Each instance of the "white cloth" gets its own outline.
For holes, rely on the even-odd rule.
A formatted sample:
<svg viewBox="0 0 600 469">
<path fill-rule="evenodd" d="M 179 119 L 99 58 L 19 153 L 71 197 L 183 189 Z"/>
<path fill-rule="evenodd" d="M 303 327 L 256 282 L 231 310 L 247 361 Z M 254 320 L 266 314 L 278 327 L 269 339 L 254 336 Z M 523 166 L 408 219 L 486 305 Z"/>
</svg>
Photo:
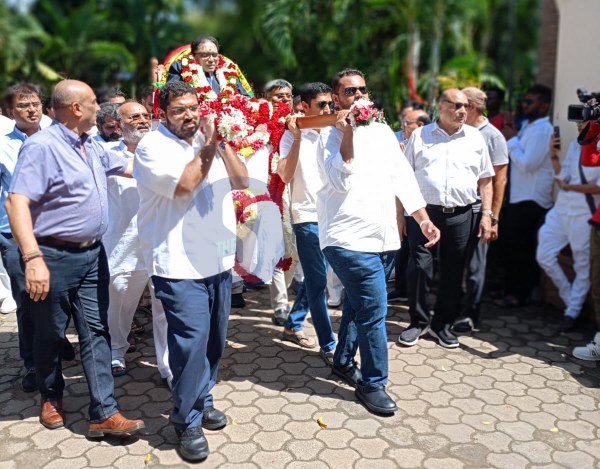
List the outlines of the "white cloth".
<svg viewBox="0 0 600 469">
<path fill-rule="evenodd" d="M 478 181 L 483 178 L 491 177 L 495 175 L 486 144 L 484 138 L 479 130 L 469 125 L 462 125 L 460 130 L 450 136 L 435 123 L 418 128 L 412 133 L 405 150 L 406 156 L 415 173 L 422 195 L 428 204 L 439 205 L 446 207 L 461 207 L 474 203 L 478 197 Z"/>
<path fill-rule="evenodd" d="M 138 226 L 144 260 L 150 274 L 167 278 L 184 279 L 204 279 L 218 274 L 233 268 L 236 246 L 236 225 L 229 177 L 223 161 L 217 154 L 206 178 L 192 194 L 175 196 L 175 190 L 187 164 L 196 158 L 204 142 L 203 136 L 199 133 L 191 145 L 172 134 L 162 123 L 158 129 L 146 135 L 137 147 L 134 166 L 134 176 L 137 180 L 140 199 L 140 210 L 138 214 Z"/>
<path fill-rule="evenodd" d="M 580 313 L 588 291 L 590 287 L 590 244 L 591 228 L 587 222 L 590 217 L 589 208 L 587 213 L 574 215 L 562 214 L 554 207 L 547 213 L 544 224 L 540 229 L 538 235 L 538 243 L 536 258 L 540 266 L 550 278 L 557 288 L 560 296 L 566 306 L 565 314 L 576 319 Z M 567 244 L 571 247 L 575 277 L 572 282 L 568 279 L 558 261 L 558 256 L 560 252 Z"/>
<path fill-rule="evenodd" d="M 40 121 L 40 128 L 43 129 L 44 129 L 52 124 L 53 120 L 53 119 L 48 116 L 44 114 L 42 114 Z"/>
<path fill-rule="evenodd" d="M 577 215 L 589 218 L 592 214 L 586 199 L 585 195 L 579 192 L 559 190 L 554 208 L 559 214 L 567 216 L 573 216 Z M 581 147 L 575 139 L 569 145 L 566 156 L 562 163 L 559 178 L 564 180 L 571 184 L 582 184 L 579 169 L 579 165 L 581 154 Z M 600 167 L 582 167 L 584 175 L 588 184 L 593 184 L 600 185 Z M 593 195 L 597 208 L 600 204 L 600 195 Z"/>
<path fill-rule="evenodd" d="M 509 203 L 513 204 L 524 201 L 533 201 L 542 207 L 547 209 L 552 206 L 553 169 L 550 157 L 550 138 L 553 133 L 553 128 L 547 116 L 531 122 L 524 123 L 518 135 L 508 140 L 507 144 L 510 158 L 510 186 Z"/>
<path fill-rule="evenodd" d="M 291 191 L 291 207 L 292 223 L 297 223 L 318 222 L 316 204 L 317 192 L 321 188 L 322 184 L 319 172 L 317 157 L 319 153 L 320 143 L 320 136 L 318 132 L 312 129 L 306 129 L 301 131 L 301 138 L 297 168 L 293 178 L 290 183 Z M 288 158 L 294 139 L 293 135 L 290 131 L 286 130 L 280 142 L 280 153 L 282 159 Z"/>
<path fill-rule="evenodd" d="M 167 378 L 172 375 L 169 367 L 167 337 L 167 324 L 165 312 L 160 301 L 155 298 L 153 286 L 146 271 L 126 272 L 111 276 L 109 288 L 108 326 L 111 339 L 111 351 L 112 359 L 124 360 L 125 354 L 129 346 L 127 338 L 131 328 L 133 318 L 140 298 L 146 285 L 150 288 L 153 323 L 153 335 L 158 369 L 162 378 Z"/>
<path fill-rule="evenodd" d="M 15 125 L 15 121 L 3 115 L 0 115 L 0 135 L 5 135 L 13 131 Z"/>
<path fill-rule="evenodd" d="M 110 272 L 112 276 L 121 273 L 147 269 L 143 261 L 137 224 L 137 216 L 139 208 L 139 198 L 136 179 L 118 176 L 108 176 L 107 181 L 108 203 L 108 211 L 110 215 L 107 230 L 102 239 L 107 254 Z M 132 159 L 134 155 L 126 149 L 126 145 L 122 142 L 117 144 L 113 143 L 112 150 L 120 153 L 128 159 Z"/>
<path fill-rule="evenodd" d="M 11 290 L 10 279 L 7 272 L 5 267 L 2 262 L 2 260 L 0 257 L 0 302 L 7 298 L 12 298 L 12 294 Z"/>
<path fill-rule="evenodd" d="M 413 172 L 399 147 L 397 140 L 393 132 L 387 125 L 380 123 L 355 128 L 353 137 L 354 159 L 351 163 L 344 163 L 340 151 L 342 133 L 334 127 L 329 127 L 321 131 L 323 150 L 318 156 L 319 170 L 323 185 L 317 195 L 317 205 L 320 243 L 321 249 L 330 246 L 336 246 L 351 250 L 363 252 L 381 252 L 398 249 L 400 244 L 396 219 L 395 195 L 400 200 L 409 214 L 426 206 Z"/>
</svg>

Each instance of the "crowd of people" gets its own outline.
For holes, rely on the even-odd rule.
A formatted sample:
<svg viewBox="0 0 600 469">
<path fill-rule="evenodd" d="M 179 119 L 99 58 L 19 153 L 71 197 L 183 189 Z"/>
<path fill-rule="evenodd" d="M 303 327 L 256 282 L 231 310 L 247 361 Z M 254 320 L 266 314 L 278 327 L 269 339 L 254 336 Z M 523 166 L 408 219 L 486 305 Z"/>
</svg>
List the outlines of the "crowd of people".
<svg viewBox="0 0 600 469">
<path fill-rule="evenodd" d="M 191 462 L 205 459 L 210 451 L 202 429 L 220 429 L 227 424 L 227 416 L 216 407 L 212 394 L 225 345 L 230 309 L 244 307 L 243 289 L 261 282 L 269 286 L 274 323 L 282 328 L 281 338 L 305 348 L 317 348 L 332 373 L 353 387 L 358 400 L 374 414 L 393 414 L 398 407 L 388 393 L 388 354 L 386 322 L 389 301 L 408 301 L 410 322 L 397 339 L 402 347 L 412 347 L 427 333 L 445 348 L 459 347 L 459 335 L 479 326 L 489 242 L 504 239 L 506 283 L 495 304 L 502 307 L 522 307 L 528 303 L 539 276 L 538 263 L 555 284 L 566 307 L 561 331 L 573 329 L 591 284 L 600 331 L 600 246 L 598 124 L 579 124 L 584 140 L 570 144 L 562 166 L 558 154 L 559 142 L 549 121 L 552 90 L 540 84 L 530 88 L 522 100 L 524 122 L 498 111 L 501 89 L 446 89 L 439 95 L 435 122 L 419 103 L 411 102 L 400 111 L 401 131 L 394 134 L 373 104 L 364 73 L 348 67 L 335 75 L 331 83 L 311 82 L 295 88 L 284 78 L 267 83 L 263 99 L 254 98 L 238 68 L 220 55 L 216 38 L 200 36 L 164 70 L 164 86 L 144 89 L 140 103 L 117 91 L 96 93 L 84 82 L 64 79 L 55 86 L 45 116 L 40 88 L 28 83 L 17 84 L 5 92 L 0 153 L 0 250 L 3 264 L 0 314 L 16 311 L 20 353 L 25 368 L 22 390 L 41 393 L 40 423 L 50 430 L 64 426 L 62 361 L 73 359 L 74 352 L 65 335 L 71 319 L 77 331 L 80 355 L 90 395 L 88 436 L 129 435 L 145 427 L 144 422 L 123 417 L 114 396 L 114 378 L 127 373 L 127 353 L 136 310 L 145 290 L 149 292 L 158 372 L 172 391 L 173 407 L 170 419 L 179 438 L 180 455 Z M 569 281 L 558 262 L 558 254 L 568 244 L 573 254 L 575 278 Z M 579 359 L 600 360 L 599 331 L 591 343 L 572 352 Z M 336 336 L 327 308 L 342 302 L 342 316 Z M 289 309 L 288 288 L 294 277 L 301 280 L 293 306 Z M 309 311 L 316 331 L 316 342 L 302 332 Z M 434 278 L 438 282 L 435 301 L 429 304 Z M 394 287 L 388 296 L 387 282 L 394 269 Z M 552 193 L 555 184 L 560 194 L 554 203 Z M 594 230 L 587 222 L 594 215 Z"/>
</svg>

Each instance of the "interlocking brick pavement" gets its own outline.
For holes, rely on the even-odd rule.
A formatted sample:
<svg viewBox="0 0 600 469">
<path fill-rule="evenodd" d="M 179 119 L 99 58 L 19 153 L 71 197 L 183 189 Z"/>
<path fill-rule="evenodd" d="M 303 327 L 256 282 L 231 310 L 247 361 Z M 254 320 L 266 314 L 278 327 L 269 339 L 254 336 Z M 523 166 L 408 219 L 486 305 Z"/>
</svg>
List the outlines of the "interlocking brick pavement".
<svg viewBox="0 0 600 469">
<path fill-rule="evenodd" d="M 580 469 L 600 467 L 600 370 L 597 364 L 575 360 L 569 352 L 589 338 L 591 331 L 582 329 L 565 335 L 555 333 L 559 316 L 540 307 L 505 311 L 488 306 L 484 312 L 481 330 L 470 336 L 462 336 L 460 349 L 445 350 L 426 337 L 413 348 L 401 348 L 394 342 L 409 318 L 404 307 L 391 305 L 388 316 L 390 380 L 388 391 L 397 401 L 400 410 L 390 418 L 371 415 L 356 400 L 351 388 L 333 377 L 316 350 L 306 350 L 280 340 L 281 328 L 272 325 L 267 290 L 248 291 L 246 308 L 231 313 L 227 346 L 218 383 L 214 391 L 217 407 L 225 411 L 231 423 L 222 431 L 206 432 L 212 454 L 202 467 L 319 469 L 324 468 L 504 468 L 563 467 Z M 139 317 L 147 329 L 135 352 L 127 355 L 128 375 L 116 379 L 115 386 L 120 408 L 129 418 L 144 418 L 147 430 L 138 438 L 89 440 L 84 436 L 87 429 L 87 389 L 79 361 L 65 363 L 64 373 L 67 385 L 64 399 L 67 427 L 49 432 L 38 423 L 39 396 L 20 391 L 21 362 L 18 355 L 15 314 L 0 317 L 0 468 L 98 468 L 187 467 L 176 452 L 177 439 L 168 419 L 170 394 L 157 373 L 149 317 Z M 336 310 L 331 313 L 336 329 L 342 312 Z M 305 333 L 316 339 L 310 320 Z M 328 428 L 321 428 L 316 421 L 321 416 Z"/>
</svg>

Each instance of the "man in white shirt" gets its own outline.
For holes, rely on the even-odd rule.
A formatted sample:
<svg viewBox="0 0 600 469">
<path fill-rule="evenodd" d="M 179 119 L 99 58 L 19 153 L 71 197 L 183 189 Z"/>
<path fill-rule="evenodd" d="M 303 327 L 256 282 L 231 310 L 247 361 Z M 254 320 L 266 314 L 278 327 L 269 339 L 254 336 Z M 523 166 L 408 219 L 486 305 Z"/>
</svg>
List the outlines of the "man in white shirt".
<svg viewBox="0 0 600 469">
<path fill-rule="evenodd" d="M 505 121 L 502 132 L 507 140 L 510 160 L 509 187 L 508 203 L 505 209 L 503 228 L 505 232 L 505 297 L 498 300 L 496 304 L 501 307 L 519 307 L 526 304 L 534 287 L 538 284 L 539 270 L 535 257 L 538 230 L 552 204 L 553 171 L 550 156 L 550 139 L 553 133 L 553 128 L 547 115 L 551 106 L 552 90 L 545 85 L 534 85 L 527 92 L 522 102 L 523 113 L 527 120 L 518 132 L 513 121 Z"/>
<path fill-rule="evenodd" d="M 341 110 L 335 127 L 326 128 L 321 132 L 324 149 L 318 160 L 323 185 L 317 194 L 317 205 L 320 245 L 326 258 L 344 285 L 346 295 L 334 359 L 333 372 L 355 387 L 355 395 L 371 412 L 391 415 L 397 410 L 396 404 L 385 391 L 388 377 L 387 337 L 385 324 L 387 301 L 384 260 L 388 252 L 399 249 L 400 241 L 396 217 L 395 199 L 399 198 L 408 212 L 414 216 L 430 246 L 439 241 L 439 231 L 429 219 L 414 175 L 402 153 L 392 130 L 386 124 L 375 122 L 354 128 L 346 120 L 355 101 L 369 96 L 362 71 L 345 69 L 333 78 L 333 100 Z M 359 371 L 353 358 L 360 349 L 361 366 Z"/>
<path fill-rule="evenodd" d="M 169 363 L 173 374 L 172 391 L 174 406 L 170 418 L 180 439 L 179 450 L 182 457 L 189 461 L 203 460 L 209 455 L 209 448 L 201 427 L 216 429 L 226 426 L 227 417 L 215 408 L 211 391 L 217 380 L 218 367 L 225 345 L 231 297 L 231 275 L 236 249 L 236 223 L 231 189 L 245 189 L 248 183 L 246 168 L 228 145 L 217 150 L 214 123 L 199 118 L 197 94 L 194 89 L 183 81 L 171 81 L 160 90 L 160 109 L 164 119 L 156 131 L 147 134 L 137 147 L 133 174 L 138 181 L 140 204 L 138 224 L 144 262 L 152 276 L 156 297 L 161 301 L 166 314 L 168 327 Z"/>
<path fill-rule="evenodd" d="M 109 331 L 111 338 L 111 365 L 113 377 L 121 376 L 126 373 L 125 353 L 129 347 L 128 337 L 135 312 L 146 285 L 150 288 L 152 303 L 153 331 L 158 370 L 162 378 L 170 383 L 172 375 L 168 366 L 167 326 L 165 314 L 161 303 L 156 300 L 142 254 L 138 234 L 137 217 L 139 206 L 139 198 L 136 179 L 110 175 L 107 180 L 109 220 L 107 231 L 102 238 L 108 259 L 110 274 L 108 318 Z M 110 149 L 132 160 L 138 144 L 151 128 L 151 116 L 142 105 L 134 101 L 126 101 L 117 109 L 117 119 L 124 139 Z"/>
<path fill-rule="evenodd" d="M 479 130 L 465 124 L 469 103 L 464 93 L 457 89 L 450 89 L 443 92 L 438 101 L 439 117 L 438 121 L 415 130 L 409 140 L 406 150 L 406 157 L 413 168 L 422 193 L 427 203 L 427 211 L 432 220 L 441 230 L 442 240 L 438 248 L 439 270 L 439 285 L 432 319 L 428 305 L 429 286 L 433 279 L 433 252 L 425 245 L 427 241 L 413 218 L 406 221 L 411 253 L 408 269 L 408 287 L 410 324 L 400 335 L 398 342 L 406 346 L 414 346 L 423 334 L 429 332 L 443 347 L 452 348 L 459 346 L 458 339 L 449 329 L 460 312 L 460 293 L 468 243 L 472 232 L 473 204 L 478 200 L 478 189 L 481 196 L 482 218 L 477 231 L 483 243 L 489 240 L 491 232 L 492 177 L 494 173 L 485 141 Z"/>
<path fill-rule="evenodd" d="M 292 225 L 296 239 L 298 254 L 304 275 L 304 290 L 319 342 L 321 355 L 330 366 L 333 361 L 333 357 L 336 341 L 329 316 L 326 297 L 327 275 L 327 263 L 319 245 L 319 231 L 316 204 L 317 192 L 321 186 L 317 159 L 320 149 L 320 137 L 318 129 L 307 129 L 301 130 L 296 126 L 295 117 L 289 117 L 288 128 L 280 141 L 280 152 L 281 158 L 278 165 L 278 172 L 284 182 L 291 184 L 291 199 Z M 313 116 L 331 113 L 333 106 L 330 87 L 323 83 L 306 83 L 298 89 L 305 116 Z M 315 346 L 314 341 L 303 334 L 303 323 L 308 313 L 304 302 L 298 297 L 284 325 L 283 338 L 310 349 Z"/>
</svg>

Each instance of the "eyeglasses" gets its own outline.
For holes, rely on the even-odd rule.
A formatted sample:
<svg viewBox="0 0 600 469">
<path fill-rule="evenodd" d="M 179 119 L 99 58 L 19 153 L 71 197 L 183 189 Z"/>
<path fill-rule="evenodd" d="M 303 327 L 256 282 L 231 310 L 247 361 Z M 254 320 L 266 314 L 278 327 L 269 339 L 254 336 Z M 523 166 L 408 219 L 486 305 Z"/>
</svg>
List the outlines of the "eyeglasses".
<svg viewBox="0 0 600 469">
<path fill-rule="evenodd" d="M 455 110 L 459 110 L 464 107 L 466 111 L 467 108 L 468 110 L 469 104 L 470 103 L 458 102 L 454 102 L 446 99 L 442 102 L 445 102 L 454 105 Z"/>
<path fill-rule="evenodd" d="M 167 108 L 174 116 L 178 116 L 182 115 L 187 111 L 191 111 L 189 112 L 194 113 L 198 112 L 199 106 L 198 104 L 190 106 L 184 107 L 186 106 Z"/>
<path fill-rule="evenodd" d="M 416 124 L 419 122 L 417 121 L 410 121 L 404 120 L 406 121 L 402 121 L 402 126 L 406 127 L 407 126 L 412 124 Z"/>
<path fill-rule="evenodd" d="M 362 94 L 368 94 L 368 90 L 366 86 L 361 86 L 359 87 L 348 87 L 344 88 L 344 94 L 347 96 L 351 96 L 355 95 L 358 90 Z"/>
<path fill-rule="evenodd" d="M 288 93 L 277 93 L 279 94 L 274 94 L 273 97 L 274 97 L 281 100 L 286 99 L 292 99 L 292 94 Z"/>
<path fill-rule="evenodd" d="M 209 58 L 217 58 L 219 54 L 218 52 L 197 52 L 193 54 L 193 55 L 203 59 Z"/>
<path fill-rule="evenodd" d="M 134 113 L 128 116 L 129 120 L 133 121 L 137 121 L 142 119 L 147 120 L 151 120 L 152 118 L 151 114 L 147 113 Z"/>
<path fill-rule="evenodd" d="M 317 101 L 318 106 L 320 109 L 324 109 L 326 106 L 330 108 L 332 111 L 334 108 L 334 102 L 332 101 L 319 101 L 318 103 Z"/>
<path fill-rule="evenodd" d="M 42 106 L 41 102 L 30 102 L 28 103 L 20 103 L 15 105 L 15 108 L 19 110 L 26 110 L 32 107 L 36 109 L 40 108 Z"/>
</svg>

